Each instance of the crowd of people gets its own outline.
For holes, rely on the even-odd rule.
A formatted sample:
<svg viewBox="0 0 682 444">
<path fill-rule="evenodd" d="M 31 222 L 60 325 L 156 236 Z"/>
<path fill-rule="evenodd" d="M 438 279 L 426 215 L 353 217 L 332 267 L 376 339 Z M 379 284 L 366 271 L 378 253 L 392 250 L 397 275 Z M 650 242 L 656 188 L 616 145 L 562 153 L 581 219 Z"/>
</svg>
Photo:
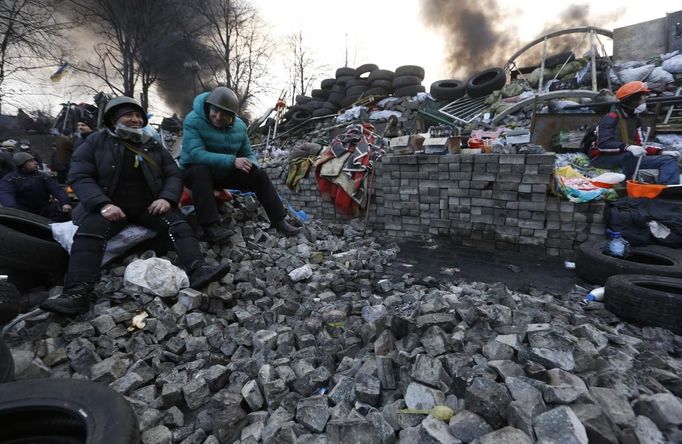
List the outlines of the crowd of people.
<svg viewBox="0 0 682 444">
<path fill-rule="evenodd" d="M 219 87 L 195 97 L 193 109 L 184 121 L 182 151 L 179 162 L 146 129 L 149 123 L 146 111 L 135 99 L 123 96 L 112 99 L 104 106 L 101 129 L 90 120 L 78 121 L 76 135 L 65 133 L 57 137 L 50 165 L 53 175 L 43 172 L 38 158 L 28 150 L 15 150 L 4 144 L 0 159 L 0 168 L 9 168 L 0 181 L 0 205 L 39 214 L 58 222 L 72 219 L 77 226 L 62 294 L 43 303 L 41 309 L 72 316 L 87 312 L 94 297 L 94 288 L 99 279 L 100 265 L 108 239 L 132 223 L 147 227 L 168 238 L 177 253 L 177 263 L 187 272 L 191 288 L 200 288 L 223 277 L 229 270 L 228 264 L 207 264 L 203 258 L 197 237 L 178 207 L 184 186 L 190 188 L 199 223 L 203 226 L 203 240 L 216 243 L 226 243 L 232 232 L 223 227 L 213 195 L 214 190 L 228 187 L 255 193 L 270 219 L 271 226 L 285 236 L 294 236 L 301 230 L 285 221 L 286 212 L 277 192 L 266 173 L 258 165 L 247 135 L 245 123 L 238 117 L 238 98 L 229 88 Z M 65 181 L 73 190 L 78 201 L 73 207 L 64 189 Z"/>
</svg>

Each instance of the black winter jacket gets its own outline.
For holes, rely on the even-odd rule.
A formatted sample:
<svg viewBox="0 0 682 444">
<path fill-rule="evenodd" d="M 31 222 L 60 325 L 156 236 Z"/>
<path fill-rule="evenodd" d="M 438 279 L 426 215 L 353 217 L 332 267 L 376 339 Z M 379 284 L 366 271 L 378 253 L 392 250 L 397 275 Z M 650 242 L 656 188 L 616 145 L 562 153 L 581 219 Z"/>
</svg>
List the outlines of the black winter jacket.
<svg viewBox="0 0 682 444">
<path fill-rule="evenodd" d="M 68 178 L 68 182 L 72 187 L 81 203 L 74 211 L 73 218 L 77 223 L 84 214 L 99 211 L 101 207 L 112 202 L 111 198 L 115 193 L 119 182 L 125 148 L 124 141 L 113 136 L 106 130 L 101 130 L 89 136 L 77 149 L 72 156 Z M 143 144 L 130 144 L 154 162 L 143 160 L 140 164 L 147 184 L 154 198 L 168 200 L 174 207 L 178 203 L 183 189 L 181 172 L 169 153 L 153 138 Z"/>
<path fill-rule="evenodd" d="M 21 170 L 17 170 L 6 175 L 0 181 L 0 205 L 10 208 L 15 208 L 34 213 L 40 214 L 42 209 L 48 205 L 50 201 L 50 196 L 54 196 L 59 202 L 61 206 L 69 203 L 69 199 L 65 191 L 57 184 L 55 180 L 41 172 L 27 173 Z"/>
<path fill-rule="evenodd" d="M 642 128 L 642 123 L 639 116 L 628 117 L 623 110 L 618 110 L 607 113 L 600 121 L 597 130 L 597 139 L 589 154 L 590 159 L 600 155 L 608 155 L 623 153 L 629 144 L 641 145 L 643 141 Z M 624 135 L 621 127 L 624 123 Z M 625 135 L 628 140 L 623 140 Z"/>
</svg>

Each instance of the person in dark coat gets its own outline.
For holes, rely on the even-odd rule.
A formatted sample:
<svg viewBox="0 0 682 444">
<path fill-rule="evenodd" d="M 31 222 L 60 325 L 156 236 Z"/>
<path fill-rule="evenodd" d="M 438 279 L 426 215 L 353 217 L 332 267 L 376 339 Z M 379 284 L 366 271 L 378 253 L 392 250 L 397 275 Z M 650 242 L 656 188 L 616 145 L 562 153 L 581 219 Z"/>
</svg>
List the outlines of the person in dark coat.
<svg viewBox="0 0 682 444">
<path fill-rule="evenodd" d="M 614 111 L 608 113 L 600 120 L 596 132 L 598 137 L 589 152 L 591 166 L 599 168 L 620 168 L 627 179 L 631 179 L 636 169 L 638 162 L 641 169 L 655 169 L 659 171 L 658 182 L 662 184 L 671 185 L 680 183 L 680 170 L 678 160 L 680 152 L 672 150 L 666 150 L 657 155 L 647 155 L 646 147 L 642 146 L 646 140 L 642 130 L 642 122 L 639 115 L 646 110 L 646 96 L 650 91 L 646 83 L 638 81 L 633 81 L 625 84 L 616 91 L 616 97 L 619 101 Z"/>
<path fill-rule="evenodd" d="M 14 163 L 13 156 L 13 146 L 3 144 L 0 148 L 0 179 L 7 174 L 16 170 Z"/>
<path fill-rule="evenodd" d="M 14 160 L 17 170 L 4 176 L 0 181 L 0 204 L 5 207 L 18 209 L 40 215 L 57 222 L 69 221 L 72 207 L 65 191 L 52 178 L 38 170 L 38 165 L 33 155 L 23 152 L 14 154 Z"/>
<path fill-rule="evenodd" d="M 229 269 L 229 264 L 208 265 L 203 259 L 198 242 L 177 206 L 182 190 L 182 177 L 176 164 L 168 152 L 155 140 L 147 138 L 142 129 L 147 123 L 146 113 L 136 100 L 128 97 L 119 97 L 108 101 L 104 113 L 104 122 L 107 127 L 91 135 L 73 154 L 68 180 L 80 201 L 74 212 L 74 221 L 78 226 L 71 251 L 71 256 L 61 296 L 44 302 L 41 306 L 44 310 L 70 315 L 85 313 L 89 310 L 93 288 L 99 278 L 100 266 L 107 240 L 130 223 L 148 227 L 170 238 L 178 255 L 178 263 L 188 272 L 191 288 L 200 288 L 223 277 Z"/>
</svg>

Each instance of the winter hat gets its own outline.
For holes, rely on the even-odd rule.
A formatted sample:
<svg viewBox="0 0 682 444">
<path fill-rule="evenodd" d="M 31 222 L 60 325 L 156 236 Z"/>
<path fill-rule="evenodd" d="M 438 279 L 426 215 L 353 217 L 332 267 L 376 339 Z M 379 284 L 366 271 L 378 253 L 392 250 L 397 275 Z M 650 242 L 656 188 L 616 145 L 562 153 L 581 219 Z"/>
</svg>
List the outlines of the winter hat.
<svg viewBox="0 0 682 444">
<path fill-rule="evenodd" d="M 13 157 L 14 163 L 16 167 L 22 167 L 27 161 L 36 159 L 35 158 L 35 157 L 29 153 L 25 152 L 20 152 L 13 155 Z"/>
<path fill-rule="evenodd" d="M 131 112 L 140 112 L 140 108 L 132 105 L 124 104 L 115 108 L 112 113 L 111 116 L 113 123 L 115 125 L 119 118 L 124 115 Z"/>
</svg>

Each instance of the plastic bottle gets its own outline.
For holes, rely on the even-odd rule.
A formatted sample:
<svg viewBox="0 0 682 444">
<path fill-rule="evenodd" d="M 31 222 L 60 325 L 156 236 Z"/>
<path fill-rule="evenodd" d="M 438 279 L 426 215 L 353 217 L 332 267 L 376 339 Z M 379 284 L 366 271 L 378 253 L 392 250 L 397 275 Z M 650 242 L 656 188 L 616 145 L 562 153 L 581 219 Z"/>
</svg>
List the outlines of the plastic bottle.
<svg viewBox="0 0 682 444">
<path fill-rule="evenodd" d="M 607 231 L 611 238 L 608 243 L 608 254 L 615 257 L 625 257 L 629 255 L 630 251 L 630 246 L 629 242 L 622 237 L 620 232 L 609 230 Z"/>
<path fill-rule="evenodd" d="M 596 301 L 599 302 L 603 301 L 604 297 L 605 289 L 604 287 L 598 287 L 589 292 L 585 297 L 585 302 L 592 302 Z"/>
</svg>

